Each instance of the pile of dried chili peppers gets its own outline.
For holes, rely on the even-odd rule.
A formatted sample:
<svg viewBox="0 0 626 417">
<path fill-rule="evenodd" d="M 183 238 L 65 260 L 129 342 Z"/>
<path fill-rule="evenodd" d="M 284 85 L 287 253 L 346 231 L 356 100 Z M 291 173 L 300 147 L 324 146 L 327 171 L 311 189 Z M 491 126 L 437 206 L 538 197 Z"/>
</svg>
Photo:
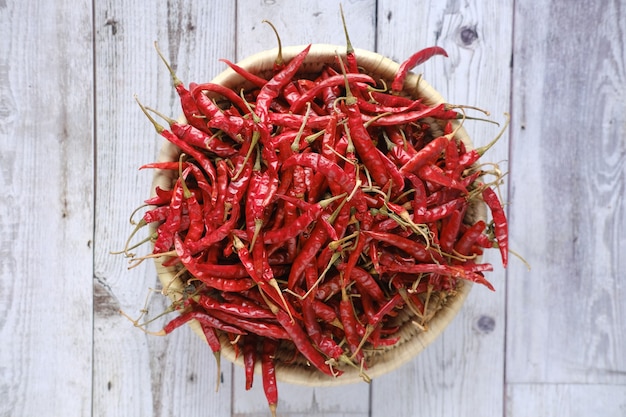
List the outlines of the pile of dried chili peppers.
<svg viewBox="0 0 626 417">
<path fill-rule="evenodd" d="M 333 378 L 340 377 L 343 367 L 352 365 L 367 371 L 367 352 L 389 348 L 398 342 L 396 318 L 402 310 L 410 312 L 414 325 L 425 327 L 440 306 L 432 300 L 453 294 L 463 279 L 493 288 L 482 273 L 493 269 L 490 264 L 475 262 L 485 248 L 499 248 L 504 266 L 507 262 L 507 223 L 501 202 L 494 188 L 500 179 L 484 185 L 484 172 L 476 162 L 488 148 L 470 149 L 455 136 L 461 113 L 445 104 L 430 106 L 401 92 L 407 72 L 433 55 L 446 55 L 438 46 L 420 51 L 402 64 L 388 90 L 385 83 L 359 71 L 358 58 L 352 49 L 312 77 L 299 74 L 310 45 L 288 62 L 277 60 L 270 79 L 262 78 L 230 62 L 224 61 L 254 87 L 238 92 L 213 83 L 183 85 L 170 69 L 187 123 L 178 122 L 140 104 L 160 135 L 181 149 L 180 160 L 152 163 L 141 167 L 177 171 L 170 189 L 157 188 L 139 226 L 154 225 L 152 257 L 164 257 L 166 265 L 179 267 L 179 278 L 193 289 L 171 307 L 181 313 L 160 332 L 166 334 L 192 319 L 200 323 L 211 349 L 218 355 L 224 338 L 237 348 L 245 363 L 246 388 L 252 387 L 254 365 L 261 362 L 264 390 L 273 413 L 277 402 L 275 363 L 281 352 Z M 468 216 L 474 205 L 487 203 L 493 221 Z M 154 113 L 166 119 L 169 129 L 157 124 Z"/>
</svg>

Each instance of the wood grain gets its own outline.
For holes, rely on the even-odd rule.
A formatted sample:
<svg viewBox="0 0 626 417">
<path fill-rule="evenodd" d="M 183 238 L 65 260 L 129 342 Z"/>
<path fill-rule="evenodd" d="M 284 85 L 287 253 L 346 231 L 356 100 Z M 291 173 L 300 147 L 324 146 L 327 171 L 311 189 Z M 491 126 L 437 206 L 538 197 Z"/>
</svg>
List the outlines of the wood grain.
<svg viewBox="0 0 626 417">
<path fill-rule="evenodd" d="M 0 336 L 2 343 L 0 351 L 0 412 L 1 416 L 56 415 L 88 415 L 91 407 L 92 341 L 92 290 L 91 286 L 93 242 L 93 96 L 91 26 L 91 2 L 77 1 L 71 5 L 64 2 L 29 3 L 23 2 L 1 2 L 0 7 L 0 181 L 3 194 L 0 210 Z"/>
<path fill-rule="evenodd" d="M 507 404 L 506 415 L 518 417 L 548 417 L 553 416 L 584 417 L 600 415 L 604 417 L 621 417 L 626 415 L 626 385 L 578 384 L 510 384 L 507 389 Z"/>
<path fill-rule="evenodd" d="M 623 285 L 623 254 L 626 247 L 626 214 L 624 202 L 626 147 L 626 81 L 624 15 L 622 2 L 609 2 L 602 4 L 581 3 L 571 8 L 560 2 L 552 1 L 538 7 L 519 4 L 516 10 L 513 140 L 511 172 L 516 181 L 512 182 L 511 209 L 513 245 L 525 255 L 532 266 L 531 272 L 513 262 L 510 272 L 507 354 L 507 380 L 511 382 L 598 383 L 626 383 L 626 323 L 625 319 L 626 291 Z"/>
</svg>

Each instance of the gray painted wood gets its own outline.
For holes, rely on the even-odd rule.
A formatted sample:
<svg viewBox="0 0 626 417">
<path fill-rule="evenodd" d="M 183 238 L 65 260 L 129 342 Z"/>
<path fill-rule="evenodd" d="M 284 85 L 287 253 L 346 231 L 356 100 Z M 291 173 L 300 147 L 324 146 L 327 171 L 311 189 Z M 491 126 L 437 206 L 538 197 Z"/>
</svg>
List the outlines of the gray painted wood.
<svg viewBox="0 0 626 417">
<path fill-rule="evenodd" d="M 65 415 L 124 416 L 268 416 L 259 379 L 251 391 L 245 391 L 242 370 L 223 361 L 217 394 L 217 368 L 210 350 L 186 327 L 163 339 L 146 335 L 119 314 L 119 309 L 137 318 L 149 293 L 148 314 L 156 315 L 165 307 L 153 265 L 148 261 L 129 270 L 125 257 L 109 253 L 121 249 L 132 228 L 127 217 L 148 195 L 151 172 L 138 172 L 136 167 L 154 159 L 162 141 L 140 111 L 132 96 L 173 116 L 181 112 L 169 75 L 152 47 L 156 40 L 184 83 L 207 81 L 225 68 L 218 58 L 237 60 L 276 45 L 274 35 L 262 19 L 272 20 L 286 45 L 314 42 L 345 44 L 336 1 L 247 1 L 231 2 L 157 1 L 149 6 L 114 0 L 88 2 L 0 0 L 0 182 L 3 194 L 0 205 L 0 416 Z M 497 292 L 474 287 L 464 308 L 439 340 L 406 366 L 371 383 L 328 389 L 280 385 L 279 415 L 342 416 L 434 415 L 439 416 L 623 416 L 626 412 L 624 251 L 626 226 L 624 203 L 626 110 L 625 17 L 623 2 L 503 1 L 394 2 L 386 0 L 344 1 L 353 46 L 377 51 L 399 61 L 422 47 L 439 44 L 449 52 L 416 69 L 452 103 L 474 105 L 492 111 L 492 118 L 502 123 L 504 110 L 512 113 L 511 129 L 487 156 L 509 173 L 502 189 L 509 206 L 512 249 L 526 257 L 532 269 L 512 256 L 508 270 L 497 268 L 489 276 Z M 467 121 L 465 125 L 477 147 L 486 143 L 499 131 L 494 125 Z M 484 259 L 498 265 L 496 252 Z M 154 330 L 165 322 L 163 317 L 150 326 Z"/>
</svg>

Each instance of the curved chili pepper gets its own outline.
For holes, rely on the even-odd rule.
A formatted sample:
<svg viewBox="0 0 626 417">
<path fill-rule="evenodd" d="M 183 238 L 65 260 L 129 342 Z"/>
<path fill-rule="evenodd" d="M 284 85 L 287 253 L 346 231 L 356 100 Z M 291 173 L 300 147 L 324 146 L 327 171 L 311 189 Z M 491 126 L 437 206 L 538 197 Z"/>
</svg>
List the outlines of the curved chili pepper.
<svg viewBox="0 0 626 417">
<path fill-rule="evenodd" d="M 279 309 L 276 313 L 276 317 L 278 321 L 289 335 L 294 344 L 298 350 L 309 362 L 312 365 L 325 374 L 331 377 L 335 377 L 340 376 L 343 372 L 340 370 L 332 370 L 322 355 L 315 349 L 304 330 L 297 321 L 293 321 L 285 311 Z"/>
<path fill-rule="evenodd" d="M 342 288 L 342 296 L 339 305 L 339 314 L 347 343 L 353 356 L 357 363 L 361 363 L 364 357 L 364 352 L 360 349 L 361 341 L 357 327 L 357 323 L 352 304 L 347 294 L 345 287 L 344 285 Z"/>
<path fill-rule="evenodd" d="M 372 297 L 375 301 L 379 303 L 383 303 L 386 301 L 386 297 L 379 285 L 370 273 L 359 267 L 354 267 L 350 277 L 353 278 L 356 284 L 360 291 L 361 295 L 367 294 Z"/>
<path fill-rule="evenodd" d="M 182 314 L 168 322 L 159 335 L 163 335 L 171 333 L 175 329 L 192 320 L 195 320 L 206 325 L 233 334 L 242 335 L 246 333 L 237 327 L 230 325 L 208 314 L 198 311 L 189 311 Z"/>
<path fill-rule="evenodd" d="M 506 267 L 508 263 L 508 225 L 505 212 L 495 191 L 489 187 L 485 187 L 482 193 L 483 199 L 491 211 L 494 224 L 495 236 L 501 255 L 503 266 Z"/>
<path fill-rule="evenodd" d="M 443 120 L 452 119 L 457 119 L 459 114 L 454 111 L 447 110 L 445 104 L 440 104 L 433 107 L 428 107 L 423 109 L 410 111 L 402 113 L 395 113 L 378 117 L 376 116 L 362 115 L 362 122 L 366 123 L 370 126 L 392 126 L 413 123 L 425 118 L 430 117 Z"/>
<path fill-rule="evenodd" d="M 402 91 L 404 82 L 409 70 L 425 62 L 433 56 L 438 55 L 448 56 L 446 51 L 440 47 L 435 46 L 420 50 L 412 55 L 406 60 L 402 62 L 395 76 L 391 86 L 392 91 L 397 92 Z"/>
<path fill-rule="evenodd" d="M 198 108 L 190 92 L 176 75 L 170 64 L 165 58 L 158 47 L 157 41 L 154 45 L 159 56 L 166 66 L 172 79 L 172 82 L 179 97 L 183 113 L 188 123 L 197 128 L 204 131 L 208 131 L 204 117 Z"/>
<path fill-rule="evenodd" d="M 395 234 L 375 231 L 362 231 L 363 234 L 377 240 L 388 244 L 400 249 L 420 262 L 442 262 L 443 258 L 436 251 L 428 249 L 425 244 Z"/>
<path fill-rule="evenodd" d="M 323 225 L 322 222 L 317 222 L 313 230 L 293 262 L 289 275 L 287 287 L 292 290 L 300 283 L 307 265 L 313 260 L 322 246 L 327 242 L 328 234 Z"/>
<path fill-rule="evenodd" d="M 459 240 L 455 243 L 454 250 L 460 254 L 466 256 L 471 254 L 472 247 L 477 240 L 479 235 L 485 231 L 486 226 L 485 221 L 479 220 L 466 230 Z"/>
<path fill-rule="evenodd" d="M 269 338 L 278 340 L 279 339 L 290 340 L 290 335 L 283 328 L 274 322 L 274 323 L 264 320 L 255 320 L 234 316 L 230 314 L 215 310 L 210 313 L 212 315 L 226 323 L 261 337 Z"/>
<path fill-rule="evenodd" d="M 281 71 L 276 74 L 266 83 L 263 86 L 258 94 L 255 106 L 255 112 L 261 121 L 261 123 L 267 123 L 270 104 L 277 97 L 284 86 L 290 82 L 293 77 L 297 72 L 307 56 L 311 46 L 309 44 L 305 49 L 295 56 Z"/>
<path fill-rule="evenodd" d="M 293 113 L 299 113 L 307 103 L 311 101 L 320 94 L 321 94 L 324 89 L 339 85 L 345 83 L 347 77 L 347 82 L 352 83 L 362 82 L 361 83 L 375 84 L 375 80 L 370 77 L 369 75 L 357 73 L 350 73 L 345 75 L 347 76 L 339 75 L 331 76 L 316 83 L 314 87 L 307 91 L 292 103 L 289 110 Z"/>
<path fill-rule="evenodd" d="M 483 264 L 481 270 L 477 271 L 475 267 L 471 267 L 467 265 L 462 265 L 456 266 L 441 264 L 424 264 L 405 265 L 405 266 L 396 264 L 387 266 L 384 268 L 389 272 L 401 272 L 413 274 L 428 273 L 432 273 L 446 275 L 471 281 L 485 285 L 491 290 L 495 290 L 493 286 L 479 272 L 493 270 L 493 267 L 489 264 Z"/>
<path fill-rule="evenodd" d="M 248 81 L 254 85 L 260 88 L 264 86 L 267 80 L 254 74 L 250 72 L 238 65 L 224 58 L 218 60 L 228 65 L 231 69 Z"/>
<path fill-rule="evenodd" d="M 400 169 L 401 174 L 410 173 L 415 173 L 418 169 L 424 165 L 434 163 L 439 157 L 446 147 L 447 143 L 449 139 L 444 136 L 440 136 L 434 139 L 421 149 L 404 165 Z"/>
<path fill-rule="evenodd" d="M 439 240 L 440 246 L 445 252 L 452 253 L 455 243 L 457 242 L 458 236 L 463 219 L 465 210 L 454 210 L 446 219 L 442 225 Z"/>
<path fill-rule="evenodd" d="M 278 345 L 275 341 L 265 338 L 262 342 L 261 363 L 263 387 L 264 391 L 272 416 L 276 416 L 276 411 L 278 400 L 278 394 L 276 372 L 274 363 Z"/>
<path fill-rule="evenodd" d="M 252 388 L 254 380 L 254 372 L 257 359 L 257 337 L 254 335 L 246 335 L 243 339 L 243 348 L 242 348 L 244 368 L 245 380 L 245 389 L 249 390 Z"/>
<path fill-rule="evenodd" d="M 206 310 L 212 310 L 219 311 L 244 318 L 255 319 L 273 319 L 274 315 L 270 310 L 256 306 L 231 303 L 220 301 L 208 295 L 203 295 L 201 294 L 197 301 L 198 305 L 199 305 Z"/>
<path fill-rule="evenodd" d="M 166 205 L 163 205 L 147 211 L 144 214 L 142 218 L 147 224 L 155 222 L 160 222 L 166 220 L 169 214 L 170 207 Z"/>
<path fill-rule="evenodd" d="M 444 186 L 445 187 L 458 190 L 462 192 L 463 194 L 467 194 L 467 189 L 459 182 L 453 178 L 448 176 L 444 171 L 444 170 L 433 164 L 425 164 L 420 167 L 417 171 L 418 176 L 425 181 Z"/>
</svg>

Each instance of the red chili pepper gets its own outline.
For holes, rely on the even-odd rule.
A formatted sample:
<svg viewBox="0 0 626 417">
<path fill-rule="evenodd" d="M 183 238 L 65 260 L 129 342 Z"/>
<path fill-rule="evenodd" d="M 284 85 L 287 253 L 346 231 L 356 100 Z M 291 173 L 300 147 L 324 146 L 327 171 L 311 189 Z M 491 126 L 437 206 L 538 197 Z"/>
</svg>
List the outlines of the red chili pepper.
<svg viewBox="0 0 626 417">
<path fill-rule="evenodd" d="M 288 84 L 300 68 L 305 59 L 308 54 L 311 45 L 309 45 L 291 60 L 281 71 L 276 74 L 266 83 L 263 86 L 258 94 L 255 106 L 255 112 L 261 121 L 261 123 L 267 123 L 270 104 L 279 95 L 281 90 Z"/>
<path fill-rule="evenodd" d="M 289 335 L 297 349 L 309 362 L 312 365 L 325 374 L 332 377 L 340 376 L 343 372 L 339 370 L 332 370 L 330 366 L 326 364 L 326 361 L 319 351 L 315 349 L 307 335 L 300 325 L 298 321 L 293 321 L 285 311 L 279 309 L 276 313 L 276 318 Z"/>
<path fill-rule="evenodd" d="M 275 361 L 275 357 L 278 347 L 278 343 L 270 339 L 263 339 L 262 344 L 261 362 L 263 386 L 265 394 L 272 416 L 276 416 L 276 409 L 278 401 L 278 394 L 276 372 L 274 363 Z"/>
<path fill-rule="evenodd" d="M 177 328 L 190 321 L 191 320 L 195 320 L 206 325 L 232 334 L 243 335 L 245 332 L 234 326 L 227 324 L 213 316 L 199 311 L 189 311 L 182 314 L 168 322 L 161 332 L 157 333 L 159 335 L 169 334 Z"/>
<path fill-rule="evenodd" d="M 148 199 L 144 201 L 145 204 L 152 205 L 160 206 L 162 205 L 166 205 L 170 203 L 173 192 L 172 190 L 163 190 L 160 186 L 156 186 L 154 192 L 155 192 L 155 196 Z"/>
<path fill-rule="evenodd" d="M 429 107 L 422 109 L 401 113 L 397 113 L 380 116 L 375 116 L 363 115 L 361 120 L 371 126 L 392 126 L 413 123 L 428 117 L 445 120 L 458 118 L 458 114 L 451 110 L 447 110 L 445 104 L 440 104 L 430 108 Z"/>
<path fill-rule="evenodd" d="M 167 140 L 181 149 L 182 152 L 190 156 L 196 160 L 200 166 L 206 173 L 212 181 L 215 181 L 215 170 L 212 162 L 201 151 L 185 142 L 156 122 L 137 98 L 136 100 L 144 114 L 145 114 L 154 126 L 156 131 Z"/>
<path fill-rule="evenodd" d="M 443 48 L 435 46 L 423 49 L 413 54 L 401 64 L 395 76 L 391 86 L 392 91 L 397 92 L 401 91 L 403 88 L 404 81 L 409 71 L 416 66 L 425 62 L 433 56 L 438 55 L 448 56 L 447 53 Z"/>
<path fill-rule="evenodd" d="M 179 96 L 184 116 L 189 124 L 201 130 L 208 131 L 206 124 L 205 118 L 199 110 L 190 92 L 178 78 L 172 68 L 159 49 L 157 43 L 154 44 L 158 54 L 166 66 L 171 76 L 173 84 Z"/>
<path fill-rule="evenodd" d="M 174 235 L 179 232 L 181 224 L 182 216 L 183 199 L 184 195 L 180 179 L 178 179 L 174 187 L 174 194 L 170 203 L 168 216 L 164 223 L 159 226 L 157 230 L 158 236 L 154 243 L 153 253 L 163 253 L 170 250 L 174 242 Z"/>
<path fill-rule="evenodd" d="M 252 388 L 254 380 L 254 372 L 257 359 L 257 339 L 256 335 L 247 335 L 243 337 L 243 346 L 242 350 L 243 354 L 244 371 L 245 377 L 245 389 L 249 390 Z"/>
<path fill-rule="evenodd" d="M 346 340 L 353 356 L 357 363 L 361 363 L 364 357 L 364 352 L 360 349 L 361 341 L 357 327 L 357 323 L 352 304 L 348 296 L 345 285 L 342 288 L 342 296 L 339 305 L 340 318 L 343 328 Z"/>
<path fill-rule="evenodd" d="M 382 305 L 379 309 L 371 318 L 369 324 L 375 327 L 383 321 L 386 316 L 390 314 L 392 310 L 398 308 L 404 304 L 404 300 L 399 293 L 395 293 L 386 303 Z"/>
<path fill-rule="evenodd" d="M 326 280 L 318 286 L 315 293 L 315 297 L 320 300 L 326 300 L 333 296 L 337 294 L 341 291 L 341 284 L 342 278 L 340 274 L 336 274 Z"/>
<path fill-rule="evenodd" d="M 322 333 L 321 327 L 317 320 L 315 309 L 314 311 L 312 300 L 306 297 L 301 300 L 303 318 L 303 322 L 306 330 L 313 343 L 327 356 L 332 358 L 337 359 L 343 354 L 343 350 L 333 339 Z"/>
<path fill-rule="evenodd" d="M 210 246 L 223 240 L 233 231 L 239 220 L 239 214 L 240 208 L 238 204 L 237 205 L 233 205 L 230 213 L 230 217 L 222 224 L 217 228 L 211 231 L 198 240 L 193 242 L 188 242 L 186 248 L 192 254 L 196 254 L 210 247 Z"/>
<path fill-rule="evenodd" d="M 274 126 L 292 129 L 298 129 L 303 125 L 305 116 L 304 115 L 285 113 L 280 113 L 270 112 L 267 117 L 267 122 Z M 324 129 L 328 123 L 332 116 L 333 115 L 324 115 L 322 116 L 309 116 L 307 119 L 307 127 L 311 129 Z"/>
<path fill-rule="evenodd" d="M 475 268 L 467 265 L 461 265 L 457 266 L 441 264 L 418 264 L 401 266 L 403 265 L 394 264 L 384 267 L 389 272 L 400 272 L 413 274 L 428 273 L 432 273 L 446 275 L 471 281 L 482 284 L 486 286 L 493 291 L 494 287 Z M 490 265 L 485 263 L 482 267 L 482 271 L 489 271 L 494 268 Z"/>
<path fill-rule="evenodd" d="M 347 82 L 352 83 L 358 83 L 356 82 L 366 83 L 374 85 L 376 81 L 369 76 L 370 75 L 355 73 L 346 74 L 346 77 L 339 75 L 329 77 L 315 84 L 315 86 L 303 94 L 295 101 L 291 105 L 289 110 L 293 113 L 298 113 L 305 107 L 306 103 L 310 102 L 321 93 L 324 89 L 345 83 L 347 77 Z"/>
<path fill-rule="evenodd" d="M 307 265 L 313 260 L 322 246 L 327 242 L 328 234 L 322 222 L 317 222 L 313 230 L 294 260 L 290 270 L 287 287 L 292 290 L 300 283 Z"/>
<path fill-rule="evenodd" d="M 379 285 L 370 273 L 359 267 L 353 268 L 350 278 L 353 278 L 358 288 L 361 295 L 367 294 L 372 297 L 375 301 L 379 303 L 383 303 L 386 301 L 386 297 Z"/>
<path fill-rule="evenodd" d="M 503 266 L 506 267 L 508 263 L 508 225 L 505 212 L 495 191 L 489 187 L 485 187 L 482 193 L 483 199 L 491 211 L 494 224 L 495 236 L 501 255 Z"/>
<path fill-rule="evenodd" d="M 251 333 L 259 336 L 278 340 L 281 339 L 289 340 L 290 336 L 282 327 L 275 323 L 264 320 L 255 320 L 243 318 L 219 311 L 216 310 L 211 312 L 212 315 L 225 322 Z"/>
<path fill-rule="evenodd" d="M 256 286 L 255 282 L 248 278 L 235 279 L 231 278 L 216 277 L 211 270 L 207 271 L 198 267 L 198 260 L 192 256 L 192 252 L 187 248 L 179 236 L 175 236 L 174 241 L 174 246 L 178 256 L 182 263 L 193 277 L 199 280 L 209 287 L 220 291 L 235 292 L 245 291 Z"/>
<path fill-rule="evenodd" d="M 460 183 L 453 178 L 448 176 L 444 171 L 444 170 L 433 164 L 425 164 L 420 167 L 417 171 L 418 176 L 425 181 L 444 186 L 445 187 L 455 189 L 460 191 L 464 194 L 468 194 L 466 188 Z"/>
<path fill-rule="evenodd" d="M 420 242 L 399 236 L 395 234 L 375 231 L 364 231 L 363 234 L 378 241 L 386 243 L 400 249 L 420 262 L 442 262 L 444 258 L 434 250 L 429 250 L 426 245 Z"/>
<path fill-rule="evenodd" d="M 451 213 L 446 219 L 443 223 L 440 234 L 439 239 L 440 245 L 443 250 L 448 253 L 452 253 L 455 243 L 457 242 L 458 236 L 463 219 L 465 210 L 456 210 Z"/>
<path fill-rule="evenodd" d="M 259 320 L 266 319 L 274 319 L 274 314 L 268 309 L 262 308 L 258 306 L 245 305 L 220 301 L 208 295 L 201 294 L 198 298 L 197 303 L 206 310 L 213 311 L 219 311 L 239 317 Z"/>
<path fill-rule="evenodd" d="M 446 147 L 449 139 L 444 136 L 440 136 L 434 139 L 421 149 L 412 157 L 410 161 L 403 165 L 400 169 L 401 174 L 414 173 L 420 168 L 425 165 L 434 163 L 439 157 Z"/>
<path fill-rule="evenodd" d="M 485 231 L 486 225 L 484 221 L 480 220 L 470 226 L 456 243 L 454 247 L 455 251 L 460 254 L 466 256 L 470 255 L 472 247 L 475 243 L 479 235 Z"/>
<path fill-rule="evenodd" d="M 219 59 L 219 61 L 223 62 L 228 65 L 231 69 L 248 81 L 254 85 L 260 88 L 264 86 L 267 80 L 252 73 L 238 65 L 233 63 L 226 59 Z"/>
<path fill-rule="evenodd" d="M 142 218 L 147 224 L 155 222 L 160 222 L 165 221 L 169 214 L 170 207 L 166 205 L 160 206 L 150 210 L 145 213 Z"/>
<path fill-rule="evenodd" d="M 414 215 L 413 221 L 418 224 L 428 223 L 440 220 L 449 216 L 454 211 L 463 209 L 467 205 L 467 201 L 464 197 L 460 197 L 455 199 L 434 207 L 430 208 L 422 215 Z"/>
<path fill-rule="evenodd" d="M 194 86 L 194 92 L 200 90 L 218 94 L 222 96 L 231 104 L 235 106 L 245 114 L 249 114 L 249 109 L 247 105 L 243 99 L 238 93 L 231 89 L 219 84 L 211 83 L 202 83 Z"/>
</svg>

